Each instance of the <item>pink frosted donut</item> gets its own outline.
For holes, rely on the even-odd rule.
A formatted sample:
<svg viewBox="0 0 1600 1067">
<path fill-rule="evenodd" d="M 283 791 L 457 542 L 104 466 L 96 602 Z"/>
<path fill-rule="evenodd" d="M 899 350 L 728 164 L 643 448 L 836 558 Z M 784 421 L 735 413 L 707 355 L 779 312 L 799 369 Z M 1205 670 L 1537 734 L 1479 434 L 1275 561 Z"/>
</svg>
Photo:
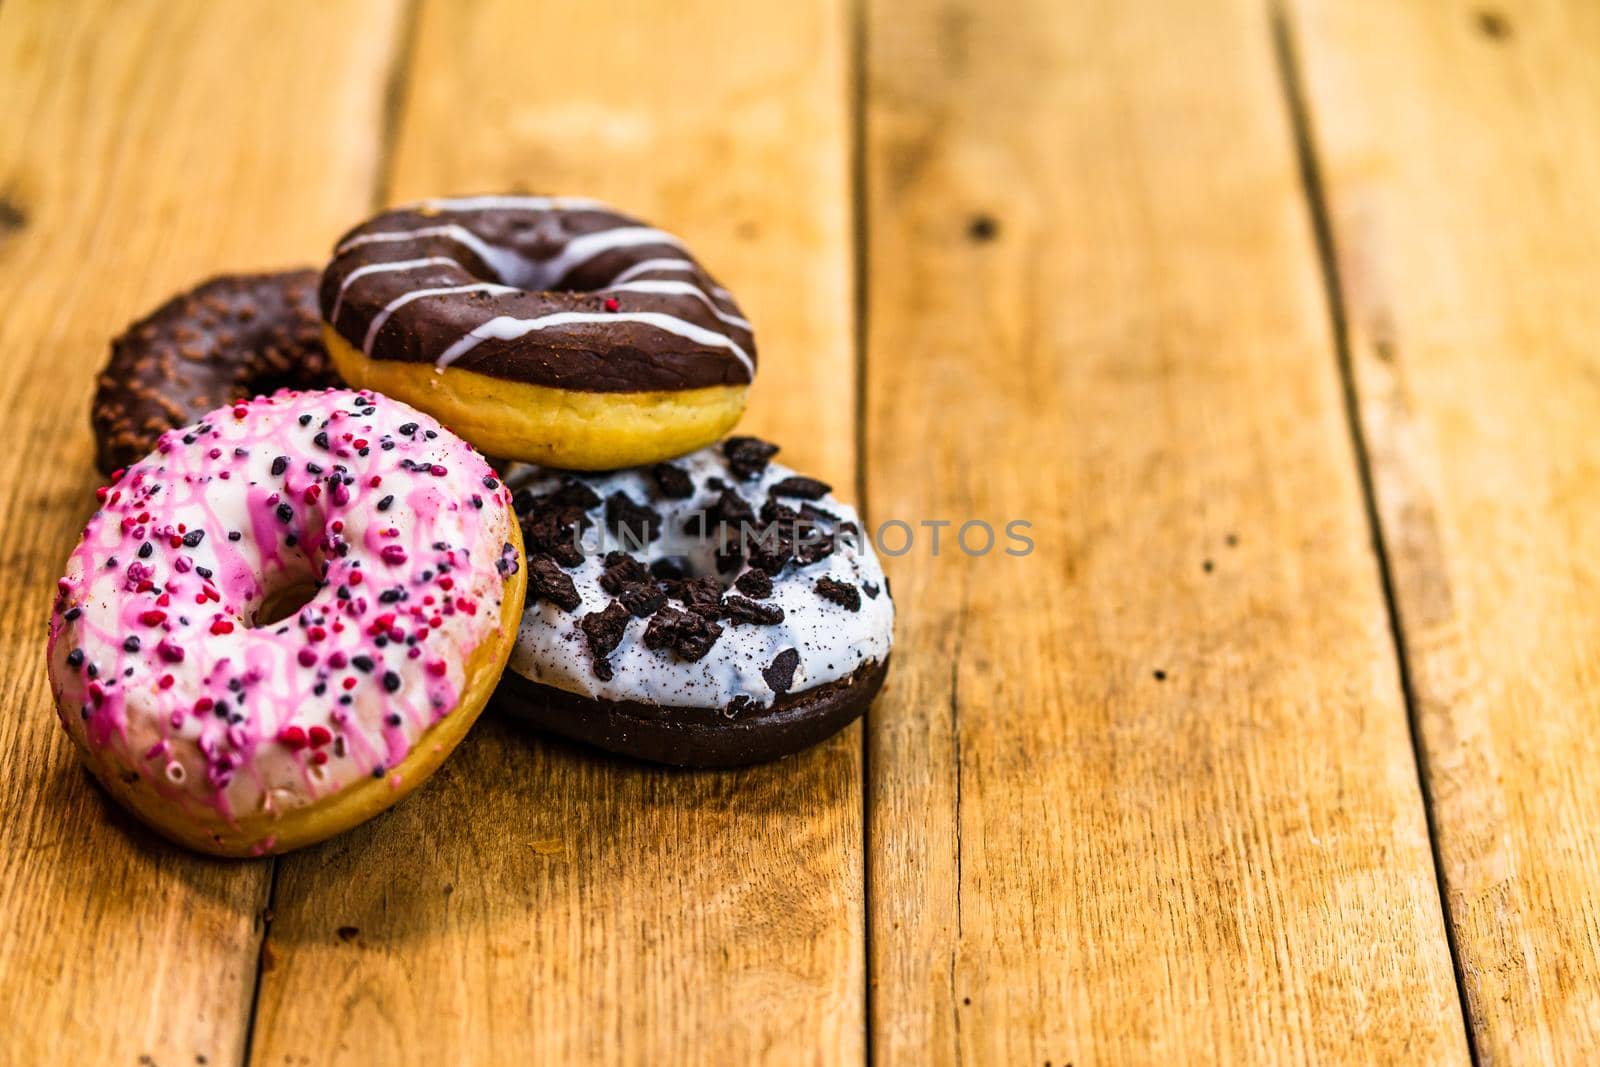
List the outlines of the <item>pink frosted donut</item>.
<svg viewBox="0 0 1600 1067">
<path fill-rule="evenodd" d="M 521 537 L 507 491 L 481 456 L 429 417 L 400 402 L 370 393 L 333 390 L 310 393 L 283 392 L 218 409 L 193 426 L 164 432 L 155 451 L 99 492 L 101 503 L 67 564 L 49 625 L 48 670 L 61 721 L 93 772 L 116 798 L 165 835 L 198 850 L 234 856 L 289 850 L 337 833 L 394 803 L 443 760 L 481 711 L 510 652 L 524 600 Z"/>
</svg>

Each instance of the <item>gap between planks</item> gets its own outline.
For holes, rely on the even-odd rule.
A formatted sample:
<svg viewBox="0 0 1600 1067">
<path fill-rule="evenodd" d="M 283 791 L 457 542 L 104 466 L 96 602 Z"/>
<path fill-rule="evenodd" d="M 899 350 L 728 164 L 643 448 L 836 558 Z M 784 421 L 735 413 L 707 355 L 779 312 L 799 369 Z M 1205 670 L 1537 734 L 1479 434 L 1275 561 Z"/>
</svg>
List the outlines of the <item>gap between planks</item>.
<svg viewBox="0 0 1600 1067">
<path fill-rule="evenodd" d="M 1482 1063 L 1471 1018 L 1456 926 L 1446 885 L 1428 764 L 1387 541 L 1376 494 L 1369 443 L 1361 420 L 1351 352 L 1347 305 L 1337 257 L 1337 250 L 1293 26 L 1281 3 L 1273 0 L 1270 11 L 1272 41 L 1323 286 L 1346 420 L 1356 466 L 1362 502 L 1383 595 L 1390 641 L 1393 646 L 1420 796 L 1422 800 L 1440 910 L 1468 1052 L 1474 1066 Z"/>
</svg>

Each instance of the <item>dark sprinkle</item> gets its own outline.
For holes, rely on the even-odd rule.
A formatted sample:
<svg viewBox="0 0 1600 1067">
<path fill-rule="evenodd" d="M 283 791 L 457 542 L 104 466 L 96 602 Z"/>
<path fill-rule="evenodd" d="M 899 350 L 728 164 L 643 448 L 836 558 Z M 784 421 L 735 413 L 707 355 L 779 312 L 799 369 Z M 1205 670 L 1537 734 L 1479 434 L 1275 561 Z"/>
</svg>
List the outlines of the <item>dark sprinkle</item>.
<svg viewBox="0 0 1600 1067">
<path fill-rule="evenodd" d="M 227 536 L 228 540 L 232 542 L 236 542 L 242 539 L 242 533 L 238 531 L 230 531 Z"/>
<path fill-rule="evenodd" d="M 293 514 L 292 509 L 289 504 L 285 502 L 278 505 L 275 512 L 278 519 L 281 523 L 287 524 L 292 520 Z"/>
<path fill-rule="evenodd" d="M 383 678 L 383 683 L 385 690 L 391 693 L 398 691 L 401 686 L 401 678 L 397 673 L 391 670 L 384 673 Z"/>
<path fill-rule="evenodd" d="M 418 428 L 417 424 L 413 422 L 409 422 L 399 426 L 399 432 L 408 436 L 414 435 Z"/>
<path fill-rule="evenodd" d="M 195 566 L 195 573 L 203 579 L 209 580 L 214 577 L 214 573 L 210 568 L 203 566 Z"/>
<path fill-rule="evenodd" d="M 131 653 L 139 651 L 141 644 L 140 638 L 136 635 L 130 635 L 123 643 L 123 649 L 127 652 Z"/>
<path fill-rule="evenodd" d="M 78 607 L 74 607 L 67 610 L 63 616 L 66 621 L 74 621 L 82 615 L 82 609 Z"/>
<path fill-rule="evenodd" d="M 875 584 L 868 582 L 863 582 L 861 587 L 866 596 L 870 599 L 876 599 L 881 589 Z"/>
<path fill-rule="evenodd" d="M 379 512 L 386 511 L 392 506 L 394 500 L 393 495 L 387 495 L 377 502 L 376 508 Z"/>
<path fill-rule="evenodd" d="M 198 546 L 202 541 L 205 535 L 204 531 L 196 529 L 189 532 L 182 537 L 182 542 L 186 547 L 193 548 Z"/>
<path fill-rule="evenodd" d="M 271 472 L 273 476 L 282 476 L 286 471 L 290 462 L 287 456 L 280 455 L 274 459 L 271 468 Z"/>
<path fill-rule="evenodd" d="M 66 661 L 69 666 L 75 669 L 81 666 L 84 662 L 85 654 L 81 648 L 74 648 L 67 654 Z"/>
<path fill-rule="evenodd" d="M 482 483 L 484 487 L 490 490 L 494 490 L 498 488 L 499 484 L 498 480 L 492 476 L 487 476 L 483 478 Z"/>
<path fill-rule="evenodd" d="M 329 449 L 329 439 L 326 431 L 320 431 L 313 437 L 313 442 L 316 446 L 325 450 Z"/>
<path fill-rule="evenodd" d="M 309 425 L 312 420 L 312 416 L 309 414 L 304 414 L 299 417 L 299 425 L 304 426 Z"/>
<path fill-rule="evenodd" d="M 142 559 L 149 558 L 153 551 L 153 546 L 151 542 L 146 541 L 141 544 L 137 552 L 138 557 Z"/>
<path fill-rule="evenodd" d="M 370 657 L 363 655 L 357 655 L 350 660 L 351 664 L 359 670 L 365 673 L 372 671 L 375 665 L 374 661 Z"/>
</svg>

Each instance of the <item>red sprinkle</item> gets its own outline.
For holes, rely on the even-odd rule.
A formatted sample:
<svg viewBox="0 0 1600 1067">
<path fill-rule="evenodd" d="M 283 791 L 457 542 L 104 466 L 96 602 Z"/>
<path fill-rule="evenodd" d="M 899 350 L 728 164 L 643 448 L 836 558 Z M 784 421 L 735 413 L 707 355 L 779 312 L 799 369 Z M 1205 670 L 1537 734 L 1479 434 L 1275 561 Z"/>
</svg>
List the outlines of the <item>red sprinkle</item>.
<svg viewBox="0 0 1600 1067">
<path fill-rule="evenodd" d="M 391 565 L 403 564 L 407 558 L 407 554 L 401 546 L 392 544 L 383 547 L 380 553 L 382 560 Z"/>
<path fill-rule="evenodd" d="M 447 670 L 447 663 L 443 660 L 436 660 L 427 664 L 428 673 L 436 677 L 441 677 L 445 675 Z"/>
<path fill-rule="evenodd" d="M 210 633 L 214 635 L 220 635 L 233 632 L 234 628 L 234 624 L 229 620 L 220 618 L 214 620 L 210 628 Z"/>
<path fill-rule="evenodd" d="M 300 665 L 304 667 L 311 667 L 315 665 L 317 661 L 317 655 L 311 648 L 302 648 L 299 652 L 297 658 Z"/>
<path fill-rule="evenodd" d="M 293 751 L 298 751 L 307 745 L 307 734 L 301 727 L 291 725 L 281 729 L 276 737 L 279 743 Z"/>
<path fill-rule="evenodd" d="M 311 752 L 310 761 L 313 765 L 324 765 L 328 760 L 328 754 L 324 751 L 319 750 Z"/>
<path fill-rule="evenodd" d="M 615 312 L 619 310 L 620 304 L 618 300 L 614 297 L 608 297 L 604 303 L 605 309 L 610 312 Z"/>
<path fill-rule="evenodd" d="M 319 642 L 326 638 L 326 631 L 321 625 L 315 625 L 308 628 L 306 632 L 307 639 L 312 642 Z"/>
<path fill-rule="evenodd" d="M 308 735 L 309 742 L 313 747 L 320 748 L 332 741 L 332 736 L 329 730 L 321 725 L 314 725 L 309 728 Z"/>
<path fill-rule="evenodd" d="M 165 621 L 167 617 L 165 612 L 157 610 L 145 610 L 139 617 L 140 622 L 147 626 L 155 626 L 159 625 Z"/>
</svg>

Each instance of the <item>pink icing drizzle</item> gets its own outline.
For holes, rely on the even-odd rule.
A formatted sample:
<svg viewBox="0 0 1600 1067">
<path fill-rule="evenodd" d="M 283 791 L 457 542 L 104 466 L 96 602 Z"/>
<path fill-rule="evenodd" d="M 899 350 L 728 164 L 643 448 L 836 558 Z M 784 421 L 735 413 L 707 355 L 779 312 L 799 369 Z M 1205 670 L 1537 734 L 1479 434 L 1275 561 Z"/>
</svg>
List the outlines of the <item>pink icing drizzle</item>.
<svg viewBox="0 0 1600 1067">
<path fill-rule="evenodd" d="M 203 805 L 227 818 L 262 811 L 285 814 L 369 776 L 383 778 L 460 699 L 467 655 L 498 631 L 505 580 L 518 565 L 508 541 L 511 496 L 482 457 L 427 416 L 397 401 L 369 393 L 333 390 L 317 393 L 284 392 L 216 410 L 195 425 L 163 434 L 155 451 L 99 492 L 102 503 L 68 562 L 51 618 L 48 661 L 62 723 L 84 744 L 107 752 L 181 808 Z M 299 584 L 314 584 L 312 600 L 281 621 L 255 625 L 269 595 Z"/>
</svg>

